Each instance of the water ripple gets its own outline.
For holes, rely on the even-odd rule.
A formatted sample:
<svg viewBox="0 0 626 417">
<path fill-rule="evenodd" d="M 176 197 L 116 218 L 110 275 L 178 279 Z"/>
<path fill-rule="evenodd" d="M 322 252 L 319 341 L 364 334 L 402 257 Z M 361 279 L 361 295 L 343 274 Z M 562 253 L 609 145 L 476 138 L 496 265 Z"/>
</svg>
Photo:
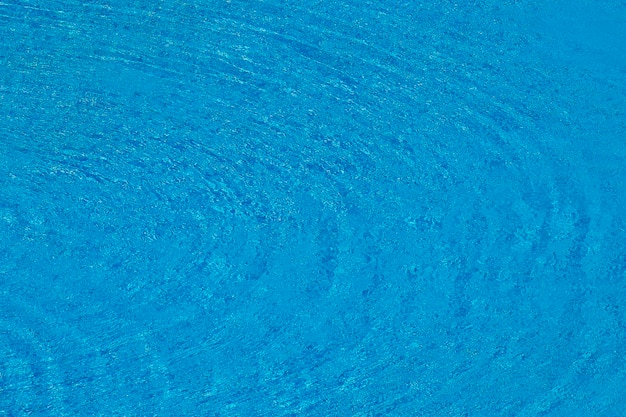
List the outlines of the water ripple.
<svg viewBox="0 0 626 417">
<path fill-rule="evenodd" d="M 21 269 L 42 280 L 53 275 L 55 284 L 19 289 L 18 277 L 2 284 L 18 292 L 14 301 L 5 293 L 7 338 L 0 347 L 11 360 L 2 373 L 8 388 L 24 396 L 6 407 L 14 413 L 43 410 L 133 413 L 127 394 L 146 412 L 192 411 L 262 415 L 268 407 L 279 407 L 281 413 L 352 412 L 351 403 L 381 414 L 459 412 L 449 396 L 476 383 L 505 397 L 483 373 L 502 375 L 513 388 L 528 382 L 533 390 L 519 389 L 515 411 L 521 415 L 548 411 L 574 390 L 577 376 L 604 353 L 578 335 L 569 340 L 586 352 L 569 351 L 552 376 L 534 375 L 554 388 L 549 392 L 512 371 L 543 366 L 528 345 L 544 346 L 538 335 L 574 334 L 592 316 L 580 305 L 610 293 L 589 283 L 598 271 L 613 284 L 624 278 L 623 258 L 616 244 L 625 231 L 612 199 L 620 199 L 620 158 L 608 150 L 602 167 L 593 146 L 576 143 L 620 127 L 598 102 L 581 110 L 578 97 L 591 88 L 570 86 L 578 82 L 611 92 L 617 109 L 625 96 L 617 75 L 604 79 L 574 67 L 565 75 L 538 35 L 519 28 L 520 5 L 399 4 L 394 11 L 371 2 L 304 5 L 226 1 L 210 9 L 186 1 L 141 5 L 46 3 L 46 8 L 20 2 L 0 3 L 0 35 L 12 41 L 0 54 L 6 72 L 0 77 L 1 128 L 7 155 L 1 178 L 0 221 L 9 243 L 1 247 L 3 278 Z M 616 307 L 602 316 L 607 324 L 624 319 Z M 542 352 L 552 357 L 561 350 L 556 344 Z M 69 353 L 57 339 L 76 347 Z M 576 120 L 582 114 L 595 128 Z"/>
</svg>

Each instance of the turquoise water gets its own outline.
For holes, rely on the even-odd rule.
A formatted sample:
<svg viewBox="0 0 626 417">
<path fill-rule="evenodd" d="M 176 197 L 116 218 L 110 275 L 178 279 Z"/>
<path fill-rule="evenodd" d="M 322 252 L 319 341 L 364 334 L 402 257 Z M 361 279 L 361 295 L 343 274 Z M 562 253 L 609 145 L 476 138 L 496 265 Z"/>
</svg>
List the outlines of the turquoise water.
<svg viewBox="0 0 626 417">
<path fill-rule="evenodd" d="M 0 416 L 626 416 L 626 5 L 620 1 L 488 1 L 360 2 L 349 0 L 309 2 L 276 1 L 33 1 L 0 0 Z"/>
</svg>

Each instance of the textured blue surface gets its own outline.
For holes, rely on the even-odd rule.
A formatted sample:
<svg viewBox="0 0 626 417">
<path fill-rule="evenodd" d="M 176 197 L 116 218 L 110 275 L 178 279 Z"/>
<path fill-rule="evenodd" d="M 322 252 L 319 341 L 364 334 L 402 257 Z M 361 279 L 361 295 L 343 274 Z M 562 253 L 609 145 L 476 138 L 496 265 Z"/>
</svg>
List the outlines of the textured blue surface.
<svg viewBox="0 0 626 417">
<path fill-rule="evenodd" d="M 0 0 L 0 416 L 626 416 L 626 6 L 623 1 L 315 1 L 148 1 Z"/>
</svg>

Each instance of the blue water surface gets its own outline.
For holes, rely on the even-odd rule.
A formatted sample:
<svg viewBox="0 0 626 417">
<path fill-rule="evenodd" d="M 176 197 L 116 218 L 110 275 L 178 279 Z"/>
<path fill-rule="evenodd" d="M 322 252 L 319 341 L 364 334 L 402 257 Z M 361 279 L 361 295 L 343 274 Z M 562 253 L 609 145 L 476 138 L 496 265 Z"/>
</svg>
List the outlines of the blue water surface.
<svg viewBox="0 0 626 417">
<path fill-rule="evenodd" d="M 620 0 L 355 1 L 229 0 L 0 0 L 0 416 L 626 416 L 626 3 Z"/>
</svg>

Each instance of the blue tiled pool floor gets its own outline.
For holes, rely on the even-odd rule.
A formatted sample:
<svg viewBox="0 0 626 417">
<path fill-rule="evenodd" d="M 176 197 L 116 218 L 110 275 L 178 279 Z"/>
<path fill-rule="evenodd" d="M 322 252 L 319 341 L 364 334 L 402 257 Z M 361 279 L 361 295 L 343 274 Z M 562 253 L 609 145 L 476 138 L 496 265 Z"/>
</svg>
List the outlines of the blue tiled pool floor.
<svg viewBox="0 0 626 417">
<path fill-rule="evenodd" d="M 0 0 L 0 416 L 626 416 L 626 5 L 619 1 L 584 2 L 504 1 L 469 2 L 243 1 L 118 1 Z"/>
</svg>

